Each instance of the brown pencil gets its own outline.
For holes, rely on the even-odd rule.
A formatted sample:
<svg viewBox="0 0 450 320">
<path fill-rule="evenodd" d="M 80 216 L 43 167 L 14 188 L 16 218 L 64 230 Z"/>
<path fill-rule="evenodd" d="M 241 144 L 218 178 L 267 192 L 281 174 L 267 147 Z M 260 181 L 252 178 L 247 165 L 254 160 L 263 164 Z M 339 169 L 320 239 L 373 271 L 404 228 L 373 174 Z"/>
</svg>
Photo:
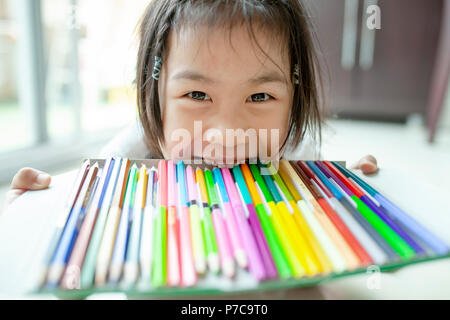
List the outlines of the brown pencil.
<svg viewBox="0 0 450 320">
<path fill-rule="evenodd" d="M 67 220 L 55 251 L 52 258 L 48 273 L 48 280 L 47 284 L 53 287 L 59 283 L 67 264 L 68 258 L 72 252 L 73 242 L 77 239 L 79 224 L 82 220 L 84 216 L 85 209 L 90 198 L 91 191 L 94 187 L 98 171 L 98 162 L 89 168 L 86 178 L 77 198 L 77 200 Z"/>
<path fill-rule="evenodd" d="M 61 287 L 64 289 L 80 289 L 80 280 L 81 270 L 92 233 L 97 217 L 99 211 L 102 204 L 103 197 L 102 196 L 108 186 L 108 179 L 111 173 L 114 162 L 112 158 L 110 158 L 106 161 L 102 170 L 102 174 L 100 179 L 91 205 L 82 224 L 80 231 L 61 282 Z"/>
<path fill-rule="evenodd" d="M 95 285 L 103 285 L 106 281 L 109 266 L 113 251 L 118 225 L 122 211 L 123 201 L 127 185 L 127 182 L 131 163 L 129 159 L 123 159 L 118 181 L 112 204 L 108 214 L 108 216 L 100 247 L 98 252 L 95 276 Z"/>
<path fill-rule="evenodd" d="M 43 265 L 41 279 L 40 283 L 44 286 L 47 282 L 49 265 L 50 265 L 50 260 L 57 247 L 59 238 L 60 238 L 64 228 L 66 222 L 68 217 L 76 202 L 82 186 L 84 182 L 88 172 L 90 165 L 90 161 L 86 160 L 82 165 L 78 171 L 74 182 L 69 190 L 63 209 L 60 215 L 59 215 L 57 224 L 51 239 L 50 244 L 45 255 Z"/>
</svg>

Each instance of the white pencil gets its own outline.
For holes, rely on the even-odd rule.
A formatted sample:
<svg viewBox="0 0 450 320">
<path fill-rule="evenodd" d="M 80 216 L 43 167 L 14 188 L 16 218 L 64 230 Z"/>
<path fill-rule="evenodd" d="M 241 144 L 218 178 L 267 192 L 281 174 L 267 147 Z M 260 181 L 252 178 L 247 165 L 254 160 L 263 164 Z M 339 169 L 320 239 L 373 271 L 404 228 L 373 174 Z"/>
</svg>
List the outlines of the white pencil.
<svg viewBox="0 0 450 320">
<path fill-rule="evenodd" d="M 153 221 L 154 209 L 156 205 L 156 172 L 157 172 L 155 167 L 152 167 L 148 174 L 148 183 L 145 206 L 144 210 L 142 223 L 140 251 L 140 276 L 142 281 L 149 284 L 151 280 L 152 262 L 153 252 L 152 254 L 153 242 L 152 244 L 153 236 Z"/>
<path fill-rule="evenodd" d="M 145 206 L 147 187 L 147 169 L 143 164 L 140 170 L 138 182 L 136 190 L 136 194 L 131 223 L 131 227 L 129 238 L 125 264 L 124 267 L 124 283 L 129 286 L 137 282 L 139 271 L 139 254 L 141 237 L 142 217 Z"/>
</svg>

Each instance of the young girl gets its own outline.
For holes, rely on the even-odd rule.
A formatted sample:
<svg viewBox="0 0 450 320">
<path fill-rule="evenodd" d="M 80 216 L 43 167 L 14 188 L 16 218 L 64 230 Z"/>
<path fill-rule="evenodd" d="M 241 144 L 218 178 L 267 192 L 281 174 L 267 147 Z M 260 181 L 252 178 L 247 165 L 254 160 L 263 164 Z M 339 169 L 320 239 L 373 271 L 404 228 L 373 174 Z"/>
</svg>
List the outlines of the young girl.
<svg viewBox="0 0 450 320">
<path fill-rule="evenodd" d="M 198 159 L 218 165 L 231 166 L 242 161 L 259 157 L 263 154 L 273 159 L 282 156 L 289 158 L 321 160 L 321 134 L 322 116 L 319 66 L 314 47 L 314 39 L 307 13 L 299 0 L 270 1 L 252 0 L 243 1 L 201 0 L 155 0 L 150 2 L 140 23 L 140 43 L 138 55 L 136 84 L 139 115 L 139 123 L 116 137 L 101 153 L 100 157 L 118 156 L 132 158 L 147 158 Z M 8 204 L 27 190 L 47 188 L 51 179 L 48 174 L 29 168 L 24 168 L 15 175 L 6 202 Z M 352 166 L 368 174 L 378 170 L 375 157 L 367 156 Z M 232 139 L 225 139 L 229 130 L 236 130 Z M 263 131 L 274 132 L 269 142 Z"/>
</svg>

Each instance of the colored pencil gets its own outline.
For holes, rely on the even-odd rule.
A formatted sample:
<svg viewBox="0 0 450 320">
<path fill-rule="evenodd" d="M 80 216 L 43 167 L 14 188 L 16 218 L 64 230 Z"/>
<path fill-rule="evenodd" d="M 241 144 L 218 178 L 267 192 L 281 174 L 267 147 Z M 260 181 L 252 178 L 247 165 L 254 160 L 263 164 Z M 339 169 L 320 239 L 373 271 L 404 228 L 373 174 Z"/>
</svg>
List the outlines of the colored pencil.
<svg viewBox="0 0 450 320">
<path fill-rule="evenodd" d="M 81 288 L 88 288 L 92 286 L 94 282 L 94 278 L 96 267 L 97 256 L 103 235 L 108 215 L 109 210 L 111 206 L 122 163 L 122 158 L 116 158 L 114 162 L 114 166 L 105 195 L 104 201 L 96 220 L 93 232 L 89 243 L 81 272 Z"/>
<path fill-rule="evenodd" d="M 272 255 L 276 268 L 277 274 L 282 278 L 287 278 L 291 276 L 291 273 L 288 266 L 284 251 L 279 242 L 274 230 L 272 223 L 269 218 L 266 208 L 263 203 L 255 181 L 251 171 L 247 164 L 241 164 L 241 170 L 249 191 L 252 200 L 255 206 L 255 210 L 260 221 Z"/>
<path fill-rule="evenodd" d="M 414 256 L 415 254 L 414 250 L 394 231 L 377 215 L 370 208 L 348 189 L 346 185 L 332 173 L 328 167 L 322 163 L 318 162 L 314 162 L 330 180 L 334 182 L 336 186 L 338 186 L 356 203 L 358 211 L 362 214 L 367 221 L 377 230 L 396 252 L 399 254 L 402 259 L 408 259 Z"/>
<path fill-rule="evenodd" d="M 182 285 L 186 287 L 193 286 L 197 281 L 197 276 L 194 263 L 190 222 L 190 217 L 187 196 L 187 192 L 184 163 L 181 160 L 177 165 L 178 200 L 180 219 L 180 243 L 182 267 Z"/>
<path fill-rule="evenodd" d="M 384 209 L 378 206 L 356 185 L 347 179 L 332 163 L 328 161 L 322 162 L 332 171 L 336 178 L 340 179 L 354 195 L 358 198 L 364 203 L 375 213 L 394 231 L 419 255 L 423 255 L 425 251 L 403 228 L 392 219 L 389 216 Z"/>
<path fill-rule="evenodd" d="M 250 271 L 258 281 L 267 278 L 267 270 L 265 269 L 261 254 L 256 241 L 249 224 L 235 185 L 234 181 L 228 168 L 222 168 L 221 171 L 227 192 L 231 202 L 233 214 L 235 214 L 240 232 L 246 252 L 249 258 L 248 261 Z"/>
<path fill-rule="evenodd" d="M 329 189 L 334 195 L 346 210 L 351 214 L 372 237 L 376 241 L 378 245 L 389 258 L 395 260 L 400 257 L 382 236 L 378 232 L 368 220 L 363 217 L 356 207 L 356 203 L 350 198 L 348 196 L 337 184 L 335 185 L 334 181 L 328 178 L 316 164 L 312 161 L 307 161 L 308 166 L 312 169 L 319 178 Z"/>
<path fill-rule="evenodd" d="M 345 261 L 338 250 L 319 220 L 322 216 L 317 217 L 317 214 L 314 214 L 312 208 L 309 203 L 307 203 L 303 197 L 297 201 L 297 203 L 299 209 L 304 218 L 311 229 L 313 234 L 316 236 L 320 246 L 326 254 L 327 260 L 328 258 L 332 266 L 332 271 L 341 272 L 346 270 L 347 266 Z M 277 185 L 276 181 L 271 182 L 273 183 L 272 191 L 280 193 L 279 197 L 283 197 L 282 192 Z M 271 181 L 270 176 L 266 181 Z"/>
<path fill-rule="evenodd" d="M 67 264 L 75 242 L 77 238 L 81 224 L 84 218 L 88 200 L 89 200 L 90 192 L 93 187 L 97 177 L 98 167 L 98 163 L 88 169 L 88 173 L 81 189 L 79 195 L 62 233 L 57 247 L 53 255 L 53 257 L 50 263 L 48 275 L 48 283 L 51 287 L 55 287 L 59 283 Z"/>
<path fill-rule="evenodd" d="M 298 278 L 310 273 L 310 264 L 314 268 L 312 260 L 304 250 L 304 243 L 302 243 L 301 233 L 295 228 L 295 224 L 289 219 L 288 215 L 290 214 L 284 202 L 276 189 L 272 179 L 270 175 L 264 174 L 262 179 L 259 180 L 259 185 L 264 192 L 265 202 L 269 208 L 270 217 L 279 238 L 286 252 L 287 259 L 292 273 L 294 277 Z M 260 165 L 257 170 L 264 168 Z"/>
<path fill-rule="evenodd" d="M 274 186 L 276 185 L 280 188 L 271 187 L 280 193 L 278 206 L 283 206 L 279 208 L 284 212 L 285 219 L 291 222 L 292 226 L 297 226 L 300 233 L 300 235 L 293 235 L 300 238 L 296 240 L 305 253 L 309 263 L 306 270 L 308 275 L 313 275 L 317 273 L 328 273 L 332 271 L 332 266 L 324 251 L 315 236 L 310 229 L 297 206 L 296 202 L 302 199 L 290 178 L 285 171 L 279 168 L 278 173 L 273 172 L 272 176 L 274 180 Z M 269 171 L 273 171 L 273 168 L 269 167 Z M 303 234 L 308 236 L 302 237 Z M 282 205 L 286 202 L 285 206 Z"/>
<path fill-rule="evenodd" d="M 211 213 L 213 221 L 215 233 L 217 237 L 217 243 L 219 251 L 219 255 L 222 271 L 225 275 L 230 278 L 234 277 L 235 273 L 235 266 L 233 258 L 233 251 L 232 246 L 226 226 L 224 220 L 223 214 L 220 207 L 218 196 L 216 192 L 213 178 L 212 174 L 210 170 L 206 169 L 204 173 L 205 187 L 206 185 L 208 199 L 208 203 L 212 210 L 212 213 Z"/>
<path fill-rule="evenodd" d="M 181 282 L 181 270 L 180 266 L 181 262 L 180 245 L 179 223 L 177 213 L 177 195 L 176 172 L 174 161 L 170 160 L 167 163 L 168 199 L 167 233 L 167 284 L 170 286 L 178 286 Z"/>
<path fill-rule="evenodd" d="M 148 180 L 148 175 L 146 166 L 142 165 L 137 175 L 138 177 L 138 183 L 136 187 L 136 192 L 133 206 L 132 217 L 131 217 L 126 255 L 123 276 L 125 284 L 129 286 L 137 282 L 139 273 L 139 258 L 141 238 L 143 217 L 146 200 L 146 196 Z"/>
<path fill-rule="evenodd" d="M 224 214 L 228 232 L 230 236 L 231 243 L 233 247 L 234 256 L 236 261 L 240 267 L 244 268 L 248 268 L 248 256 L 246 252 L 243 243 L 243 239 L 240 233 L 238 226 L 238 221 L 232 209 L 220 169 L 216 167 L 213 171 L 214 179 L 217 193 L 219 197 L 222 211 Z"/>
<path fill-rule="evenodd" d="M 219 254 L 217 246 L 216 235 L 214 229 L 209 202 L 203 171 L 198 167 L 195 172 L 196 183 L 197 187 L 197 194 L 200 195 L 201 205 L 203 215 L 202 216 L 202 224 L 204 232 L 205 247 L 207 254 L 208 263 L 209 269 L 215 273 L 219 272 L 220 268 Z"/>
<path fill-rule="evenodd" d="M 239 192 L 238 193 L 240 196 L 242 205 L 248 214 L 248 220 L 254 235 L 257 244 L 261 254 L 262 260 L 264 264 L 265 269 L 267 272 L 267 278 L 272 279 L 278 277 L 278 273 L 268 244 L 257 215 L 256 210 L 251 197 L 240 166 L 236 166 L 232 169 L 236 184 L 236 188 Z"/>
<path fill-rule="evenodd" d="M 48 274 L 50 264 L 57 247 L 68 218 L 72 212 L 75 204 L 88 172 L 90 165 L 90 160 L 85 160 L 76 175 L 74 182 L 69 190 L 61 213 L 57 220 L 56 227 L 52 235 L 51 239 L 50 244 L 44 256 L 40 273 L 40 279 L 39 283 L 43 287 L 47 286 Z"/>
<path fill-rule="evenodd" d="M 346 225 L 335 211 L 324 198 L 318 189 L 315 187 L 301 167 L 294 164 L 289 163 L 291 168 L 293 168 L 296 173 L 305 184 L 319 205 L 322 209 L 327 215 L 330 220 L 341 234 L 352 250 L 358 259 L 360 264 L 367 266 L 373 264 L 373 261 L 371 257 Z"/>
<path fill-rule="evenodd" d="M 125 192 L 126 192 L 129 173 L 130 163 L 129 159 L 123 158 L 122 162 L 113 200 L 109 210 L 107 219 L 100 246 L 98 251 L 95 274 L 95 284 L 98 286 L 104 285 L 106 281 L 109 267 L 113 253 L 116 235 L 124 200 Z"/>
<path fill-rule="evenodd" d="M 295 172 L 295 171 L 286 159 L 281 159 L 280 166 L 281 170 L 285 170 L 288 171 L 292 181 L 296 181 L 302 196 L 311 205 L 316 216 L 320 216 L 320 221 L 326 231 L 332 239 L 345 261 L 348 269 L 352 270 L 361 266 L 360 260 L 339 230 L 322 208 L 304 182 Z"/>
<path fill-rule="evenodd" d="M 346 176 L 350 178 L 375 199 L 385 209 L 392 219 L 396 220 L 410 230 L 435 252 L 439 254 L 445 254 L 449 252 L 449 246 L 409 215 L 389 200 L 383 195 L 365 182 L 355 174 L 338 163 L 333 161 L 332 163 Z"/>
<path fill-rule="evenodd" d="M 146 285 L 150 284 L 152 271 L 153 251 L 153 236 L 154 216 L 156 213 L 157 179 L 157 171 L 155 167 L 152 167 L 148 172 L 148 177 L 146 195 L 145 206 L 143 214 L 140 247 L 139 259 L 140 269 L 140 280 Z"/>
<path fill-rule="evenodd" d="M 350 211 L 349 213 L 337 197 L 343 198 L 342 197 L 337 189 L 326 179 L 327 184 L 323 183 L 317 176 L 314 170 L 307 165 L 310 165 L 300 160 L 298 164 L 308 176 L 311 182 L 315 184 L 316 188 L 322 192 L 324 197 L 335 210 L 337 213 L 346 224 L 377 265 L 381 265 L 387 261 L 388 257 L 376 240 L 373 236 L 378 234 L 369 224 L 364 225 L 365 220 L 357 211 L 354 217 Z M 331 189 L 328 188 L 328 183 L 330 185 Z M 315 166 L 312 162 L 311 166 Z M 322 174 L 318 168 L 320 174 Z"/>
<path fill-rule="evenodd" d="M 134 163 L 130 170 L 126 193 L 125 195 L 122 213 L 120 219 L 115 242 L 114 249 L 109 269 L 109 281 L 115 284 L 117 284 L 122 275 L 124 265 L 127 252 L 127 246 L 129 235 L 130 216 L 133 210 L 133 206 L 138 176 L 138 170 L 136 164 Z"/>
<path fill-rule="evenodd" d="M 291 193 L 288 188 L 291 184 L 286 185 L 281 178 L 278 173 L 274 172 L 273 167 L 269 166 L 264 169 L 273 174 L 263 177 L 276 202 L 278 210 L 293 234 L 294 240 L 297 245 L 297 250 L 300 250 L 303 256 L 300 255 L 302 263 L 305 267 L 305 271 L 307 275 L 314 275 L 318 273 L 328 273 L 332 271 L 332 266 L 326 255 L 308 224 L 307 220 L 304 219 Z M 301 199 L 298 194 L 295 188 L 292 189 L 297 199 Z"/>
<path fill-rule="evenodd" d="M 155 220 L 153 244 L 154 262 L 152 270 L 152 284 L 156 287 L 164 286 L 167 281 L 167 213 L 168 199 L 167 195 L 168 191 L 167 180 L 167 162 L 164 160 L 160 160 L 158 164 L 158 190 L 157 215 Z"/>
<path fill-rule="evenodd" d="M 186 179 L 188 192 L 190 219 L 191 232 L 193 253 L 196 271 L 200 274 L 204 274 L 206 271 L 206 251 L 204 239 L 204 235 L 202 226 L 200 218 L 200 210 L 198 205 L 197 190 L 195 183 L 194 173 L 192 167 L 188 165 L 186 168 Z"/>
<path fill-rule="evenodd" d="M 255 180 L 254 184 L 259 196 L 259 200 L 252 191 L 251 195 L 255 203 L 261 202 L 257 204 L 257 208 L 262 204 L 262 209 L 257 209 L 258 213 L 262 216 L 261 220 L 265 221 L 264 214 L 268 217 L 268 222 L 263 223 L 267 226 L 268 237 L 271 248 L 279 274 L 281 278 L 288 278 L 292 276 L 302 275 L 305 273 L 303 268 L 298 260 L 294 251 L 295 244 L 290 242 L 290 238 L 288 238 L 288 228 L 284 226 L 284 222 L 281 222 L 274 202 L 272 196 L 266 186 L 260 173 L 260 170 L 257 165 L 251 163 L 250 168 Z M 244 177 L 248 176 L 246 173 Z"/>
<path fill-rule="evenodd" d="M 62 279 L 61 283 L 62 289 L 80 289 L 81 287 L 80 279 L 82 267 L 88 247 L 98 214 L 102 205 L 114 165 L 115 160 L 109 157 L 106 161 L 103 167 L 101 177 L 93 201 L 81 227 L 80 231 Z"/>
</svg>

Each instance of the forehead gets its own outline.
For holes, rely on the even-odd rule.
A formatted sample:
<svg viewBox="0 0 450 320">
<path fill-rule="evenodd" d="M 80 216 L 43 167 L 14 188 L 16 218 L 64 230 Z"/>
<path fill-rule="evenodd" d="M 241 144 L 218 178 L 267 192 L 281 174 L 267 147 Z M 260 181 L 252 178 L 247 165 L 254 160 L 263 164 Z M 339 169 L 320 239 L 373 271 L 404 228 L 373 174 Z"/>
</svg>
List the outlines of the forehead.
<svg viewBox="0 0 450 320">
<path fill-rule="evenodd" d="M 275 71 L 286 77 L 289 73 L 290 65 L 288 51 L 285 44 L 278 38 L 258 28 L 254 28 L 254 39 L 250 34 L 248 28 L 244 26 L 234 26 L 231 30 L 221 26 L 210 30 L 205 25 L 194 28 L 186 27 L 170 31 L 168 39 L 167 65 L 169 74 L 186 68 L 198 70 L 225 79 L 244 80 L 252 77 L 263 71 Z"/>
</svg>

